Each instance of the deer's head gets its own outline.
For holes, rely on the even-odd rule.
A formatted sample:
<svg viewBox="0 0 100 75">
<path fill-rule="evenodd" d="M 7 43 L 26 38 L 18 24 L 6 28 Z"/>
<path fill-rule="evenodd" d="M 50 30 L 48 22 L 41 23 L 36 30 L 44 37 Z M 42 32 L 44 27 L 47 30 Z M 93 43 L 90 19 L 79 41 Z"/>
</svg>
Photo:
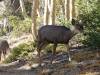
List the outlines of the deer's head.
<svg viewBox="0 0 100 75">
<path fill-rule="evenodd" d="M 79 21 L 74 19 L 73 18 L 71 22 L 73 26 L 72 30 L 78 33 L 79 32 L 83 32 L 83 24 L 81 20 Z"/>
</svg>

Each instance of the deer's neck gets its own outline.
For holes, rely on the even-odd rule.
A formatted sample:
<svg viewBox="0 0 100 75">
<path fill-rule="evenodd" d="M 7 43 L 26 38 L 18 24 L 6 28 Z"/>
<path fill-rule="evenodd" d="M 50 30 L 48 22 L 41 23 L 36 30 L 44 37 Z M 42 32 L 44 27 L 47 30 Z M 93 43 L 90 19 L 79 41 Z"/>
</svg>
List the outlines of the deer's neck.
<svg viewBox="0 0 100 75">
<path fill-rule="evenodd" d="M 72 36 L 76 35 L 78 33 L 77 29 L 73 26 L 71 26 L 70 29 L 72 33 Z"/>
</svg>

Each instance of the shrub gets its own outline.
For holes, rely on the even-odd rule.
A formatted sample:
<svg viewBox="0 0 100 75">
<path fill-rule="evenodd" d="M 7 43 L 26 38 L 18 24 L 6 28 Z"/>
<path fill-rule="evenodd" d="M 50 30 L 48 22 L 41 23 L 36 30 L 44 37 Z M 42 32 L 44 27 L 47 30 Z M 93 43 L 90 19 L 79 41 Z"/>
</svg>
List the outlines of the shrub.
<svg viewBox="0 0 100 75">
<path fill-rule="evenodd" d="M 70 21 L 65 20 L 63 17 L 58 19 L 60 25 L 68 27 L 71 25 L 70 22 Z"/>
<path fill-rule="evenodd" d="M 26 43 L 19 45 L 19 46 L 12 49 L 11 52 L 11 53 L 8 57 L 4 62 L 7 63 L 14 61 L 18 59 L 19 59 L 23 58 L 29 60 L 29 58 L 33 58 L 29 55 L 29 54 L 33 52 L 35 47 L 35 43 L 31 42 L 27 44 L 24 44 Z M 30 60 L 31 60 L 32 59 L 30 59 Z"/>
<path fill-rule="evenodd" d="M 26 18 L 25 20 L 21 20 L 19 17 L 15 16 L 9 16 L 9 20 L 13 28 L 12 35 L 17 36 L 19 36 L 23 34 L 24 33 L 30 33 L 31 31 L 30 32 L 31 28 L 32 22 L 30 18 Z"/>
<path fill-rule="evenodd" d="M 93 48 L 100 48 L 100 10 L 99 6 L 100 8 L 99 0 L 90 0 L 85 2 L 89 3 L 88 4 L 88 5 L 85 3 L 82 4 L 81 2 L 79 5 L 79 9 L 82 9 L 80 10 L 81 14 L 80 13 L 79 18 L 83 20 L 84 22 L 85 27 L 84 30 L 85 28 L 84 32 L 86 36 L 85 37 L 83 41 L 83 44 Z M 81 0 L 83 1 L 85 0 Z"/>
</svg>

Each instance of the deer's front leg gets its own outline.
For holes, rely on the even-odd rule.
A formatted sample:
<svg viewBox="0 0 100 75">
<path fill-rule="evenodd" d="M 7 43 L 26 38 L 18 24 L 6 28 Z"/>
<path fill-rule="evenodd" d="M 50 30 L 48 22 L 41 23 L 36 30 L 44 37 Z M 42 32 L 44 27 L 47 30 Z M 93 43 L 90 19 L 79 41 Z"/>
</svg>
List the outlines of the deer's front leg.
<svg viewBox="0 0 100 75">
<path fill-rule="evenodd" d="M 70 62 L 71 60 L 70 49 L 70 47 L 68 43 L 66 46 L 67 47 L 68 59 Z"/>
</svg>

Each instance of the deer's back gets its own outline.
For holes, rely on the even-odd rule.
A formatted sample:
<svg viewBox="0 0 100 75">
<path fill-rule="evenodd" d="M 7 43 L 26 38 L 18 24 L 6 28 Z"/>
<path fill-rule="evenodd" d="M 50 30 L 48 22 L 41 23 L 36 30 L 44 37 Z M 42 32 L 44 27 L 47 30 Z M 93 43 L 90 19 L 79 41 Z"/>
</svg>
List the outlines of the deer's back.
<svg viewBox="0 0 100 75">
<path fill-rule="evenodd" d="M 41 27 L 38 32 L 39 40 L 41 41 L 45 41 L 45 40 L 51 43 L 67 43 L 71 37 L 71 30 L 68 28 L 64 26 L 59 26 L 51 25 L 47 25 L 42 27 Z"/>
<path fill-rule="evenodd" d="M 0 40 L 0 51 L 3 50 L 5 50 L 9 48 L 9 45 L 7 41 L 5 40 Z"/>
</svg>

